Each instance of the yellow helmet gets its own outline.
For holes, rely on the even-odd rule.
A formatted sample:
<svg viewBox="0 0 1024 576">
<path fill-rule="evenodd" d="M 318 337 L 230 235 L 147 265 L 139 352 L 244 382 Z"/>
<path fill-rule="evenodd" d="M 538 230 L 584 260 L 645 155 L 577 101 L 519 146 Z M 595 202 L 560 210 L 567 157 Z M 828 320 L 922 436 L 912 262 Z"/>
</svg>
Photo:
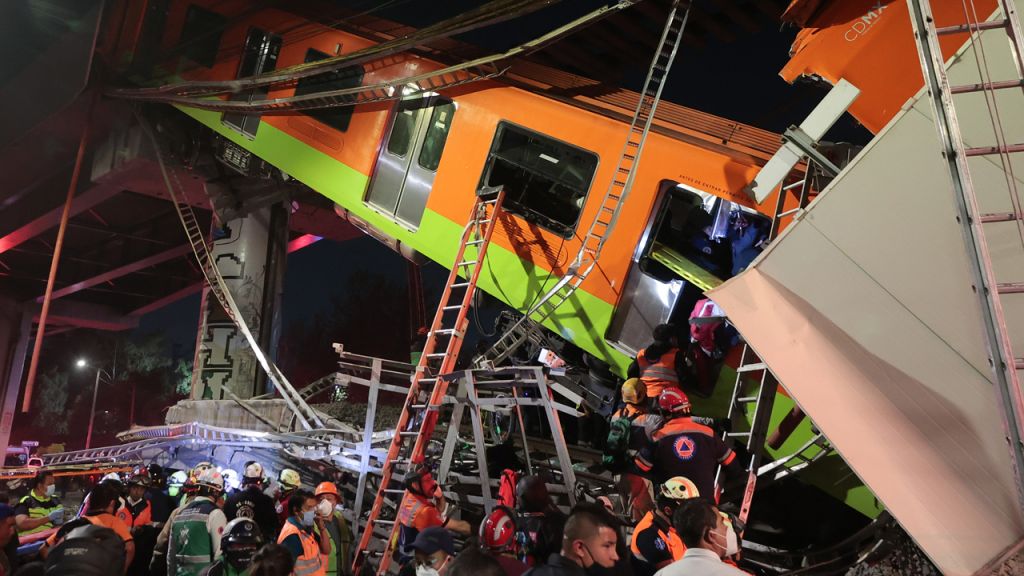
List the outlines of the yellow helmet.
<svg viewBox="0 0 1024 576">
<path fill-rule="evenodd" d="M 636 405 L 645 403 L 647 398 L 646 391 L 646 386 L 644 382 L 638 378 L 629 378 L 623 384 L 621 390 L 622 401 L 628 404 L 632 404 Z"/>
<path fill-rule="evenodd" d="M 699 492 L 695 484 L 687 478 L 682 476 L 677 476 L 671 478 L 664 483 L 660 490 L 661 495 L 672 500 L 684 500 L 699 497 Z"/>
<path fill-rule="evenodd" d="M 287 489 L 295 489 L 301 487 L 301 477 L 297 471 L 290 469 L 283 469 L 279 475 L 279 483 Z"/>
</svg>

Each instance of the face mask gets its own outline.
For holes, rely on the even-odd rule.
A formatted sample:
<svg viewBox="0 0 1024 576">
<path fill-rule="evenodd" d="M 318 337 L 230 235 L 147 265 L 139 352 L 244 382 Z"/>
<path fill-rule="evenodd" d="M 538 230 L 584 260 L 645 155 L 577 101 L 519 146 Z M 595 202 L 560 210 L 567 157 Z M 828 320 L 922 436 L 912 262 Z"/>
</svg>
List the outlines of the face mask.
<svg viewBox="0 0 1024 576">
<path fill-rule="evenodd" d="M 310 510 L 303 512 L 302 519 L 302 524 L 307 527 L 311 527 L 314 523 L 314 510 Z"/>
<path fill-rule="evenodd" d="M 316 508 L 316 511 L 319 516 L 325 518 L 330 517 L 335 507 L 326 499 L 319 502 Z"/>
<path fill-rule="evenodd" d="M 730 527 L 726 525 L 726 532 L 724 550 L 721 557 L 731 557 L 739 552 L 738 540 L 735 531 Z M 721 547 L 722 543 L 715 541 L 714 545 Z M 719 532 L 712 532 L 717 536 Z"/>
<path fill-rule="evenodd" d="M 588 576 L 614 576 L 616 573 L 614 565 L 609 568 L 603 566 L 597 562 L 592 552 L 586 544 L 582 544 L 584 548 L 591 557 L 591 565 L 583 568 Z"/>
<path fill-rule="evenodd" d="M 51 483 L 46 489 L 45 493 L 47 497 L 53 497 L 55 494 L 55 485 Z"/>
<path fill-rule="evenodd" d="M 417 565 L 416 570 L 416 576 L 439 576 L 439 572 L 434 568 L 430 566 L 424 565 Z"/>
</svg>

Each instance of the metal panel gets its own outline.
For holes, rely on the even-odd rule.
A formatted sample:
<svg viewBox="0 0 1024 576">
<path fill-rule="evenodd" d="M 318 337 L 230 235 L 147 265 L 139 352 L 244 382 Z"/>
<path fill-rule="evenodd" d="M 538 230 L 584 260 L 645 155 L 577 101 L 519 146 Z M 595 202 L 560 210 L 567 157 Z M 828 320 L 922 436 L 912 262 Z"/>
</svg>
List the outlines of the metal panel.
<svg viewBox="0 0 1024 576">
<path fill-rule="evenodd" d="M 927 98 L 921 91 L 813 203 L 805 216 L 782 235 L 752 268 L 711 294 L 838 451 L 945 574 L 973 574 L 1024 535 L 1024 518 L 1017 504 L 980 318 L 959 229 Z M 1007 206 L 1004 170 L 989 159 L 972 159 L 971 172 L 983 211 Z M 985 101 L 968 97 L 958 101 L 967 146 L 983 142 L 991 128 Z M 1003 91 L 999 107 L 1009 142 L 1021 141 L 1024 127 L 1020 92 Z M 1024 264 L 1008 260 L 1020 253 L 1008 245 L 1021 240 L 1012 229 L 1006 232 L 1005 247 L 993 245 L 993 260 L 1007 269 L 1021 270 Z M 972 81 L 977 68 L 969 51 L 953 59 L 949 76 L 956 83 Z M 1016 74 L 1007 61 L 988 60 L 994 79 Z M 1005 309 L 1010 325 L 1023 325 L 1024 309 Z"/>
<path fill-rule="evenodd" d="M 659 324 L 667 322 L 684 287 L 683 280 L 673 280 L 666 283 L 644 274 L 637 262 L 632 262 L 626 284 L 606 336 L 607 340 L 633 355 L 649 343 L 654 328 Z"/>
</svg>

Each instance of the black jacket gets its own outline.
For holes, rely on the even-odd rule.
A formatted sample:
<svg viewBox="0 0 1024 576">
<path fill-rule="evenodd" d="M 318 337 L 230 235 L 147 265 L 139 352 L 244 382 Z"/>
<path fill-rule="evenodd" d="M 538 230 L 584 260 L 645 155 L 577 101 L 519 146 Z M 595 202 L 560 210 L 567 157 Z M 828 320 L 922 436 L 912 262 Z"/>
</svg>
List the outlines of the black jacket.
<svg viewBox="0 0 1024 576">
<path fill-rule="evenodd" d="M 586 574 L 583 568 L 571 560 L 564 557 L 560 554 L 554 553 L 549 556 L 547 563 L 533 568 L 526 572 L 524 576 L 585 576 Z"/>
</svg>

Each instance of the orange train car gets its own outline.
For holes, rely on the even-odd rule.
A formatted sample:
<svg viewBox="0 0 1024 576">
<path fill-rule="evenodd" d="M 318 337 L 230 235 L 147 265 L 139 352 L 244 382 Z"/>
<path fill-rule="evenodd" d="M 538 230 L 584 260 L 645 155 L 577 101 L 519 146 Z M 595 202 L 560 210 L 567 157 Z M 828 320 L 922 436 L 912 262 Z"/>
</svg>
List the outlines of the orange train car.
<svg viewBox="0 0 1024 576">
<path fill-rule="evenodd" d="M 578 250 L 613 178 L 638 95 L 523 60 L 515 60 L 506 75 L 428 94 L 341 108 L 252 116 L 181 108 L 216 133 L 220 159 L 244 172 L 238 158 L 257 157 L 334 201 L 339 214 L 411 257 L 423 256 L 450 267 L 476 190 L 485 185 L 504 185 L 510 196 L 480 279 L 481 289 L 521 311 L 556 282 Z M 721 282 L 757 250 L 734 260 L 729 240 L 744 223 L 767 235 L 767 215 L 743 191 L 781 142 L 776 134 L 662 101 L 643 152 L 634 183 L 595 270 L 564 308 L 544 323 L 549 329 L 622 372 L 633 353 L 647 342 L 652 326 L 671 319 L 685 319 L 702 290 Z M 301 9 L 254 8 L 243 2 L 150 0 L 144 8 L 135 1 L 117 22 L 114 54 L 128 75 L 152 74 L 165 82 L 228 80 L 355 52 L 410 31 L 376 19 L 335 20 L 307 15 Z M 440 61 L 407 51 L 335 72 L 231 95 L 231 99 L 271 99 L 410 77 L 442 66 Z"/>
</svg>

